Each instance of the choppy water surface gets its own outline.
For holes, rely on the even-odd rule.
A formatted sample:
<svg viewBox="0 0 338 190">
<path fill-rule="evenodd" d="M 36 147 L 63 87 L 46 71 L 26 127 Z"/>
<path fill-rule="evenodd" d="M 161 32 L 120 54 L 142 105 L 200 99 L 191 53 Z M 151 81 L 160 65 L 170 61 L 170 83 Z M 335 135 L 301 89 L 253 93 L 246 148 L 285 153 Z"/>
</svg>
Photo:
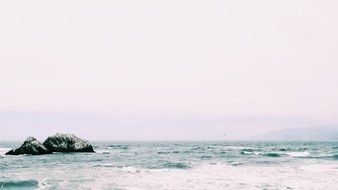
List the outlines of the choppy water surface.
<svg viewBox="0 0 338 190">
<path fill-rule="evenodd" d="M 114 189 L 119 190 L 126 189 L 141 190 L 180 189 L 338 189 L 338 142 L 96 142 L 92 143 L 97 153 L 55 153 L 51 155 L 33 156 L 4 156 L 5 152 L 12 148 L 20 146 L 20 142 L 0 142 L 0 189 Z"/>
</svg>

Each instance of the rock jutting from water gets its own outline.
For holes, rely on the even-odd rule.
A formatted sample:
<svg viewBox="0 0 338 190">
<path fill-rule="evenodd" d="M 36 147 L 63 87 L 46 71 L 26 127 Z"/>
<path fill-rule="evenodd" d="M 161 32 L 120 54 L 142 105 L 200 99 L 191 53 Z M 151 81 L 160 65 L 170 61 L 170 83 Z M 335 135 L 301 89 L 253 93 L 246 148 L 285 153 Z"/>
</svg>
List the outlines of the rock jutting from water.
<svg viewBox="0 0 338 190">
<path fill-rule="evenodd" d="M 87 141 L 79 138 L 76 136 L 72 134 L 63 134 L 57 133 L 56 135 L 48 137 L 44 142 L 43 145 L 49 150 L 53 152 L 94 152 L 92 145 Z"/>
<path fill-rule="evenodd" d="M 49 154 L 55 152 L 94 152 L 92 145 L 87 141 L 80 138 L 72 134 L 63 134 L 57 133 L 56 135 L 48 137 L 44 142 L 45 143 L 40 143 L 36 138 L 32 137 L 28 137 L 24 143 L 17 149 L 10 150 L 10 151 L 5 154 L 7 155 L 19 155 L 23 154 L 36 155 Z"/>
<path fill-rule="evenodd" d="M 43 144 L 39 142 L 36 138 L 32 137 L 28 137 L 21 146 L 17 149 L 16 149 L 11 150 L 5 154 L 8 155 L 15 155 L 26 154 L 37 155 L 48 154 L 52 153 L 51 151 L 46 148 Z"/>
</svg>

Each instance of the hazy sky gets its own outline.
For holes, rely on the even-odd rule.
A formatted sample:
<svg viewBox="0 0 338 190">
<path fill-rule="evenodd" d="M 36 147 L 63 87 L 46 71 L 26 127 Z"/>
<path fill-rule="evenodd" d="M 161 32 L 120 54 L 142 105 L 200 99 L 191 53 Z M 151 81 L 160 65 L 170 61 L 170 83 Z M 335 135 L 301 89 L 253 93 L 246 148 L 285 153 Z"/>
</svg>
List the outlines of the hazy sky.
<svg viewBox="0 0 338 190">
<path fill-rule="evenodd" d="M 159 0 L 75 1 L 0 1 L 0 139 L 14 139 L 32 135 L 42 137 L 55 132 L 72 132 L 90 139 L 132 140 L 149 139 L 208 139 L 241 138 L 271 130 L 292 127 L 338 123 L 338 2 L 334 0 L 321 1 L 315 0 L 285 0 L 281 1 L 225 0 L 176 0 L 163 1 Z"/>
</svg>

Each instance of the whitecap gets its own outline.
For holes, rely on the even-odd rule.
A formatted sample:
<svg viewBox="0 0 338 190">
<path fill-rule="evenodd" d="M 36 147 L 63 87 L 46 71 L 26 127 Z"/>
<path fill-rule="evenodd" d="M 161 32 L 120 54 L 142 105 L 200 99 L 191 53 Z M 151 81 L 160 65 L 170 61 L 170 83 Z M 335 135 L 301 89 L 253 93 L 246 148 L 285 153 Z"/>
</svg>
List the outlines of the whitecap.
<svg viewBox="0 0 338 190">
<path fill-rule="evenodd" d="M 292 157 L 306 157 L 310 155 L 311 154 L 307 151 L 303 151 L 305 152 L 286 152 L 285 154 Z"/>
<path fill-rule="evenodd" d="M 129 173 L 140 173 L 142 172 L 138 169 L 134 167 L 130 166 L 125 166 L 127 167 L 124 167 L 120 170 L 127 171 Z"/>
</svg>

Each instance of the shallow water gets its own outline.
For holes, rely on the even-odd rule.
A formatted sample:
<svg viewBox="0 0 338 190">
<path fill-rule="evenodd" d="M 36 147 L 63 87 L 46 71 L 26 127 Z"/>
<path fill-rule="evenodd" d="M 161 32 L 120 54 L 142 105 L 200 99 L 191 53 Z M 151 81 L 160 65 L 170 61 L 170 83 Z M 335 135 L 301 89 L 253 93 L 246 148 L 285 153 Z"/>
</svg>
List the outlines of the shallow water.
<svg viewBox="0 0 338 190">
<path fill-rule="evenodd" d="M 338 179 L 338 142 L 96 142 L 92 143 L 97 153 L 55 153 L 51 155 L 33 156 L 4 156 L 5 152 L 12 148 L 20 146 L 20 142 L 0 142 L 0 189 L 128 189 L 137 190 L 142 189 L 146 190 L 151 189 L 157 190 L 162 189 L 337 189 Z"/>
</svg>

